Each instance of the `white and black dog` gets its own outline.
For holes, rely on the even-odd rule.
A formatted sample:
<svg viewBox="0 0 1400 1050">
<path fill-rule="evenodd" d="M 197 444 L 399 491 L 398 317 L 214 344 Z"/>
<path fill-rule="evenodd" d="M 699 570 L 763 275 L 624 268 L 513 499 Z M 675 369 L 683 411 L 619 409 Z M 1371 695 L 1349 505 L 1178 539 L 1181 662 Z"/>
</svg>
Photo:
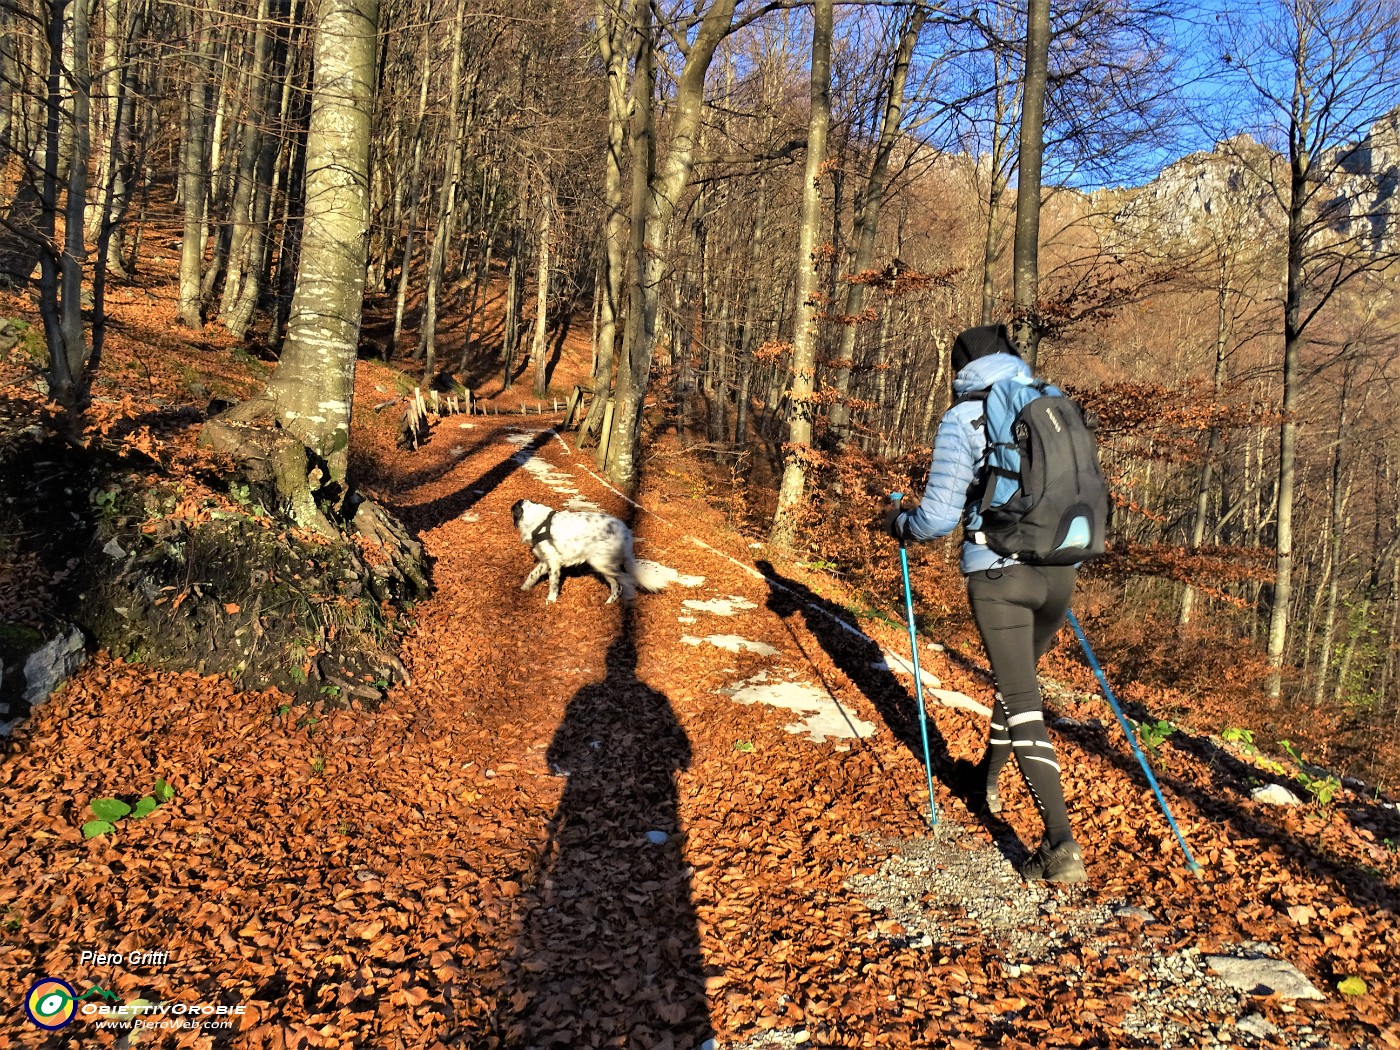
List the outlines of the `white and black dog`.
<svg viewBox="0 0 1400 1050">
<path fill-rule="evenodd" d="M 556 511 L 547 506 L 521 499 L 511 506 L 512 517 L 523 543 L 530 547 L 538 562 L 522 583 L 521 590 L 529 590 L 547 574 L 550 580 L 549 603 L 558 600 L 562 569 L 585 564 L 606 579 L 610 588 L 608 603 L 616 602 L 620 594 L 625 601 L 632 602 L 638 589 L 651 592 L 662 589 L 665 580 L 654 579 L 655 573 L 645 572 L 639 581 L 631 531 L 624 522 L 613 516 L 597 512 Z"/>
</svg>

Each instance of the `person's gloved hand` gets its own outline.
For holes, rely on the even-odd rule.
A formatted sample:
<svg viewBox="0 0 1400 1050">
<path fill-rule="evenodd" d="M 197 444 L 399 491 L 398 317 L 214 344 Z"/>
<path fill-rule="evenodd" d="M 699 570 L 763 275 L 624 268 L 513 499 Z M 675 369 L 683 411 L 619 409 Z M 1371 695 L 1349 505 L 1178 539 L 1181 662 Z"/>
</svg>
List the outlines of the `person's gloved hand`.
<svg viewBox="0 0 1400 1050">
<path fill-rule="evenodd" d="M 901 518 L 903 512 L 900 504 L 893 501 L 883 514 L 882 527 L 884 532 L 896 540 L 904 540 L 903 525 Z"/>
</svg>

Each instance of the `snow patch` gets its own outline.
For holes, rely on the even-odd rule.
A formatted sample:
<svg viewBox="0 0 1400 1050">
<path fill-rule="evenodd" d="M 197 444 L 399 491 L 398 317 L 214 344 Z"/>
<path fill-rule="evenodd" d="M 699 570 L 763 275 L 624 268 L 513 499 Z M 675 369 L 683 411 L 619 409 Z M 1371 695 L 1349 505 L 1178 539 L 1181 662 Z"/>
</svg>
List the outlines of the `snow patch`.
<svg viewBox="0 0 1400 1050">
<path fill-rule="evenodd" d="M 706 577 L 695 575 L 684 575 L 669 567 L 647 559 L 638 559 L 639 576 L 642 572 L 649 574 L 649 579 L 654 579 L 658 581 L 664 586 L 674 583 L 687 588 L 694 588 L 703 585 Z"/>
<path fill-rule="evenodd" d="M 563 505 L 563 509 L 578 511 L 600 511 L 599 506 L 583 497 L 574 486 L 574 475 L 570 472 L 559 470 L 540 456 L 538 451 L 527 448 L 539 437 L 538 432 L 515 430 L 505 435 L 504 440 L 520 449 L 510 458 L 553 492 L 568 497 Z"/>
<path fill-rule="evenodd" d="M 691 610 L 723 616 L 734 616 L 740 611 L 750 610 L 757 608 L 756 604 L 741 596 L 732 595 L 725 598 L 718 598 L 705 601 L 687 599 L 682 602 L 683 607 Z"/>
<path fill-rule="evenodd" d="M 919 671 L 925 699 L 939 702 L 942 706 L 966 710 L 982 717 L 990 718 L 991 710 L 987 706 L 960 692 L 940 688 L 942 682 L 921 667 Z M 912 662 L 889 650 L 883 650 L 884 663 L 872 665 L 877 669 L 891 671 L 909 678 L 913 678 Z"/>
<path fill-rule="evenodd" d="M 730 653 L 751 652 L 764 656 L 778 656 L 780 651 L 765 643 L 752 641 L 737 635 L 713 635 L 702 638 L 683 634 L 680 640 L 686 644 L 697 647 L 707 642 Z"/>
<path fill-rule="evenodd" d="M 761 703 L 798 713 L 801 719 L 784 727 L 792 734 L 806 734 L 813 742 L 821 743 L 833 738 L 840 739 L 865 738 L 874 735 L 877 726 L 858 718 L 846 710 L 826 691 L 814 685 L 791 681 L 769 681 L 766 672 L 720 691 L 741 704 Z"/>
</svg>

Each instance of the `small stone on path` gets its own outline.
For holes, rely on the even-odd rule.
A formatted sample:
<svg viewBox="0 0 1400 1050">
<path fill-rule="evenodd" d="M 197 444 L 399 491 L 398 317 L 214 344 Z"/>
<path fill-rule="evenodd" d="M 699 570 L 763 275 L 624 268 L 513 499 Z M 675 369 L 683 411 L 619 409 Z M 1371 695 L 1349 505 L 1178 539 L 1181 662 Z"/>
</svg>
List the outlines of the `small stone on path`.
<svg viewBox="0 0 1400 1050">
<path fill-rule="evenodd" d="M 1276 995 L 1286 999 L 1322 1000 L 1326 997 L 1293 965 L 1283 960 L 1264 958 L 1242 958 L 1234 956 L 1212 955 L 1205 957 L 1206 964 L 1229 985 L 1245 993 L 1263 996 Z"/>
</svg>

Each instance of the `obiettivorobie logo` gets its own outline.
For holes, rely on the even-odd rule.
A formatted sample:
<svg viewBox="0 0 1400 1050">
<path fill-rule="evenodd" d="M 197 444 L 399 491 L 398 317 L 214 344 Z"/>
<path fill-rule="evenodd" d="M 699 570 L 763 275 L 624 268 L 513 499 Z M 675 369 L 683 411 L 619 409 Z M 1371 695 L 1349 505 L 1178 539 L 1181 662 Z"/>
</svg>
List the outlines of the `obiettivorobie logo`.
<svg viewBox="0 0 1400 1050">
<path fill-rule="evenodd" d="M 232 1026 L 233 1018 L 243 1016 L 246 1005 L 206 1005 L 175 1002 L 156 1003 L 141 999 L 123 1005 L 119 995 L 97 986 L 90 987 L 80 994 L 67 981 L 47 976 L 39 979 L 31 986 L 25 998 L 25 1009 L 30 1022 L 43 1029 L 54 1032 L 67 1027 L 78 1014 L 103 1023 L 133 1023 L 143 1027 L 188 1027 L 227 1028 Z"/>
<path fill-rule="evenodd" d="M 70 1024 L 77 1012 L 78 1005 L 88 999 L 99 998 L 109 1002 L 119 1002 L 119 996 L 99 987 L 91 987 L 80 995 L 65 980 L 49 977 L 43 977 L 32 985 L 25 999 L 25 1007 L 28 1018 L 37 1026 L 52 1031 L 60 1030 Z"/>
</svg>

